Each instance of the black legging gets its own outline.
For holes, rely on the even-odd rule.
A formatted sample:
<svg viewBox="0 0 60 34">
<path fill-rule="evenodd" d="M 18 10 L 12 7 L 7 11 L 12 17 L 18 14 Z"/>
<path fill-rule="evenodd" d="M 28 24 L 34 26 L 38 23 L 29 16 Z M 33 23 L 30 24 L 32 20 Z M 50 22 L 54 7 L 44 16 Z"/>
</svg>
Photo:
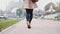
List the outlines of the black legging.
<svg viewBox="0 0 60 34">
<path fill-rule="evenodd" d="M 26 17 L 27 21 L 29 21 L 30 24 L 33 17 L 33 9 L 26 9 Z"/>
</svg>

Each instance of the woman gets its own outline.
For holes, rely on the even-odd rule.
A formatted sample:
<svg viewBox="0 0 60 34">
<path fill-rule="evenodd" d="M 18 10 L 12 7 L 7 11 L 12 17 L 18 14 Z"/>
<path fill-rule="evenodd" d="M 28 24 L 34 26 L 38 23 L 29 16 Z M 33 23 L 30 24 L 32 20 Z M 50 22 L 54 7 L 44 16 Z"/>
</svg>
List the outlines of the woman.
<svg viewBox="0 0 60 34">
<path fill-rule="evenodd" d="M 31 23 L 33 16 L 33 9 L 37 7 L 36 1 L 34 4 L 31 0 L 23 0 L 24 2 L 23 3 L 23 7 L 26 11 L 26 15 L 27 25 L 30 30 L 31 27 Z"/>
</svg>

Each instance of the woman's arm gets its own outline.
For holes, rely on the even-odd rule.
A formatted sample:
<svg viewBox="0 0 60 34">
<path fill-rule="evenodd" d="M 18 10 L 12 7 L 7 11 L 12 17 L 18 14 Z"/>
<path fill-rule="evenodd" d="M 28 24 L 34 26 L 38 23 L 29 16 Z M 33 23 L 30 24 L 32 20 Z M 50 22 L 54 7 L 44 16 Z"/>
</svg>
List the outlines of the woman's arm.
<svg viewBox="0 0 60 34">
<path fill-rule="evenodd" d="M 36 3 L 34 3 L 34 7 L 37 8 L 38 7 Z"/>
</svg>

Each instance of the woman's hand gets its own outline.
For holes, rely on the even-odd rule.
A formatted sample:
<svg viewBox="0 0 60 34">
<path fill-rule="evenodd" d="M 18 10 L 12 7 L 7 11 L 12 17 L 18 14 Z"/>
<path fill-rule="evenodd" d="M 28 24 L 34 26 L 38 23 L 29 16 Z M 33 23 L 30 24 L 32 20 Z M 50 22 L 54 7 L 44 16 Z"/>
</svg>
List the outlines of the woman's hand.
<svg viewBox="0 0 60 34">
<path fill-rule="evenodd" d="M 24 1 L 26 0 L 22 0 Z"/>
</svg>

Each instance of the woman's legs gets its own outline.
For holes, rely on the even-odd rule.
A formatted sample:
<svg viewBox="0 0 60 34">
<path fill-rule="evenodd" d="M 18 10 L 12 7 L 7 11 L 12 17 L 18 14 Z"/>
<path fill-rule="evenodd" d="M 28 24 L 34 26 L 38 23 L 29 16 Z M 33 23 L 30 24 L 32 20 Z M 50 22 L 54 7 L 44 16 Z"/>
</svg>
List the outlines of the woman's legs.
<svg viewBox="0 0 60 34">
<path fill-rule="evenodd" d="M 31 23 L 33 16 L 33 9 L 26 9 L 26 13 L 27 25 L 29 25 L 30 27 Z"/>
</svg>

